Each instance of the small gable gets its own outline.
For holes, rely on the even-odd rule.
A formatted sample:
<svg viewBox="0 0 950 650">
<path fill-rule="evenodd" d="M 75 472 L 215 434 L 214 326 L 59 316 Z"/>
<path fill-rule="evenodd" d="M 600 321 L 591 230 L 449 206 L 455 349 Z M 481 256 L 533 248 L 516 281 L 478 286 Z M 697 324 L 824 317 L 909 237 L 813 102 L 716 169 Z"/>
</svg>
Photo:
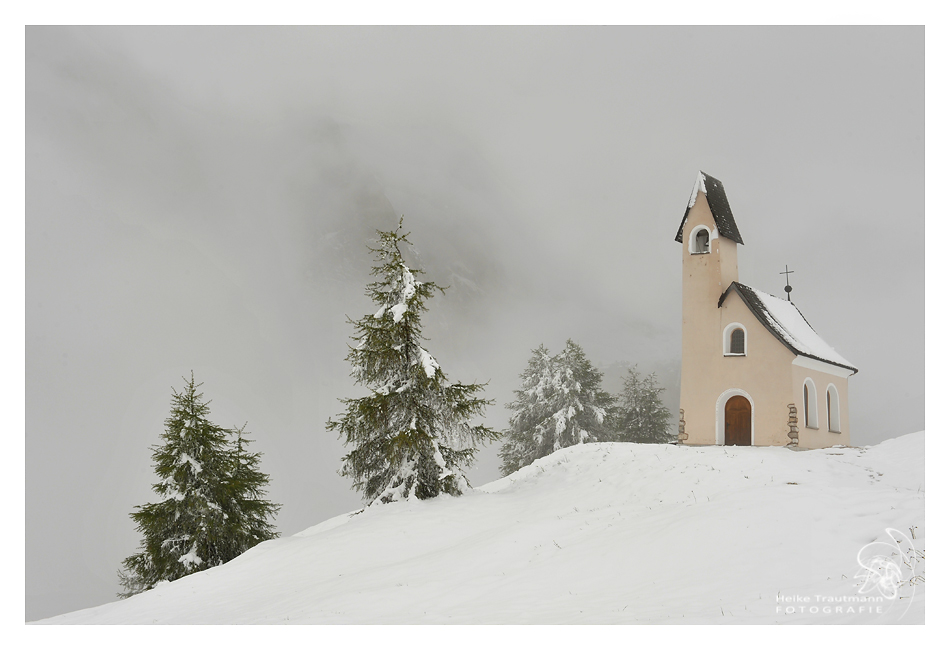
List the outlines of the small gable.
<svg viewBox="0 0 950 650">
<path fill-rule="evenodd" d="M 791 302 L 734 281 L 721 296 L 718 303 L 720 308 L 729 293 L 735 291 L 760 322 L 781 342 L 794 353 L 847 369 L 857 373 L 857 368 L 839 354 L 816 333 L 795 305 Z"/>
<path fill-rule="evenodd" d="M 742 239 L 737 227 L 721 181 L 700 171 L 694 186 L 693 191 L 674 241 L 682 243 L 683 239 L 683 231 L 689 211 L 695 203 L 699 191 L 703 192 L 714 218 L 719 235 L 743 245 Z"/>
</svg>

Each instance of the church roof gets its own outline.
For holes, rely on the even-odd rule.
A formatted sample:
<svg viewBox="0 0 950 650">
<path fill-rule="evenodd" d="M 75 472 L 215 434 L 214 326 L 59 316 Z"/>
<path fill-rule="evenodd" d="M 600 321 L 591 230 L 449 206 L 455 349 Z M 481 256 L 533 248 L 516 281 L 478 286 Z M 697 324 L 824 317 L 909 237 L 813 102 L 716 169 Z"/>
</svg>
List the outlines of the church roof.
<svg viewBox="0 0 950 650">
<path fill-rule="evenodd" d="M 744 243 L 737 227 L 721 181 L 700 171 L 698 175 L 687 207 L 674 241 L 682 243 L 683 239 L 683 231 L 688 213 L 695 203 L 698 192 L 702 191 L 705 195 L 720 235 L 728 238 L 740 244 Z"/>
<path fill-rule="evenodd" d="M 850 370 L 857 374 L 857 369 L 823 340 L 819 336 L 792 302 L 760 291 L 738 282 L 733 282 L 720 298 L 719 303 L 720 308 L 730 290 L 735 290 L 759 321 L 781 342 L 795 354 L 818 360 Z"/>
</svg>

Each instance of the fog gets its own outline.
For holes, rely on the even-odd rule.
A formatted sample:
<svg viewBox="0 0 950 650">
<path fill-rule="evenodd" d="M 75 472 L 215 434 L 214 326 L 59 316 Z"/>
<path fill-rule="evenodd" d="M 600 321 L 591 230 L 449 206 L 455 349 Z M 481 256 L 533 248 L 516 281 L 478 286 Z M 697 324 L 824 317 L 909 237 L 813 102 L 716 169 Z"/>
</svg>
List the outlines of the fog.
<svg viewBox="0 0 950 650">
<path fill-rule="evenodd" d="M 361 505 L 358 494 L 336 473 L 345 449 L 324 424 L 343 409 L 338 398 L 362 395 L 344 360 L 353 330 L 345 319 L 376 311 L 363 293 L 372 260 L 365 246 L 404 217 L 414 264 L 449 291 L 431 300 L 424 324 L 429 348 L 451 380 L 488 382 L 486 423 L 501 430 L 530 352 L 540 344 L 558 352 L 569 337 L 581 345 L 615 392 L 626 366 L 657 372 L 676 404 L 680 348 L 680 245 L 673 241 L 699 168 L 722 180 L 745 244 L 739 251 L 739 280 L 779 296 L 791 267 L 792 298 L 818 333 L 861 370 L 850 381 L 852 445 L 866 445 L 924 428 L 924 28 L 31 28 L 26 29 L 26 618 L 31 620 L 114 600 L 118 565 L 139 545 L 129 512 L 153 498 L 150 446 L 158 443 L 174 388 L 193 370 L 218 425 L 246 426 L 272 480 L 269 497 L 283 506 L 276 525 L 285 536 Z M 483 450 L 469 478 L 477 485 L 498 477 L 497 445 Z"/>
</svg>

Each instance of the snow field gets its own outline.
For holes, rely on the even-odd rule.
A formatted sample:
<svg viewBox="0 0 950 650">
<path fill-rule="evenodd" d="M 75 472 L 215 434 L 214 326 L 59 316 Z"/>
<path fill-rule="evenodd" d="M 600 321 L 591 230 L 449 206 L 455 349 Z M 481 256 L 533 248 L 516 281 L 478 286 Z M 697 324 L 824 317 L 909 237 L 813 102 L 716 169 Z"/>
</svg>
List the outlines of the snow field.
<svg viewBox="0 0 950 650">
<path fill-rule="evenodd" d="M 475 623 L 914 623 L 924 622 L 924 588 L 919 585 L 912 601 L 883 602 L 884 613 L 778 613 L 777 596 L 850 597 L 858 594 L 857 554 L 866 543 L 886 539 L 886 527 L 906 532 L 914 525 L 917 550 L 924 549 L 923 431 L 867 448 L 839 448 L 800 452 L 779 448 L 689 447 L 616 443 L 585 444 L 562 449 L 513 474 L 462 496 L 373 506 L 355 515 L 341 515 L 295 535 L 260 544 L 235 560 L 119 602 L 48 619 L 42 623 Z"/>
</svg>

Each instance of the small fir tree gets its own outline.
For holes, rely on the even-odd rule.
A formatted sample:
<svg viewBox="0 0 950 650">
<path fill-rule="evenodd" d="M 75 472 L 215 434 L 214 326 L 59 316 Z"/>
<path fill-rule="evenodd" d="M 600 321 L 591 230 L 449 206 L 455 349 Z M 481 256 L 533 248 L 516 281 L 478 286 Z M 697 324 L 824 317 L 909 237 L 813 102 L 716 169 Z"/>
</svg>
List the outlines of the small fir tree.
<svg viewBox="0 0 950 650">
<path fill-rule="evenodd" d="M 348 356 L 355 382 L 370 389 L 370 395 L 356 399 L 342 399 L 347 410 L 327 423 L 328 430 L 335 430 L 352 450 L 344 457 L 340 473 L 353 479 L 353 485 L 370 505 L 406 499 L 426 499 L 445 493 L 457 496 L 470 486 L 463 471 L 473 460 L 477 444 L 496 439 L 500 435 L 483 425 L 472 425 L 469 420 L 482 414 L 489 401 L 476 396 L 486 384 L 451 384 L 435 359 L 422 347 L 421 316 L 426 311 L 425 300 L 446 288 L 417 280 L 420 270 L 408 268 L 399 244 L 410 245 L 400 223 L 396 231 L 378 231 L 378 247 L 370 248 L 378 264 L 371 269 L 377 279 L 368 285 L 365 293 L 379 309 L 357 321 L 348 319 L 357 331 Z"/>
<path fill-rule="evenodd" d="M 662 401 L 661 394 L 665 389 L 659 386 L 654 372 L 643 378 L 635 367 L 630 369 L 624 380 L 624 390 L 618 398 L 618 405 L 611 415 L 612 440 L 624 442 L 649 443 L 669 443 L 674 439 L 670 426 L 671 413 Z"/>
<path fill-rule="evenodd" d="M 275 527 L 268 519 L 276 518 L 281 506 L 266 500 L 266 489 L 270 480 L 269 476 L 258 469 L 262 452 L 248 452 L 247 445 L 253 441 L 244 437 L 245 426 L 231 431 L 235 439 L 233 445 L 232 468 L 227 487 L 229 496 L 227 507 L 227 537 L 231 546 L 229 555 L 234 557 L 264 541 L 278 537 Z"/>
<path fill-rule="evenodd" d="M 526 370 L 521 374 L 522 388 L 515 391 L 516 400 L 505 407 L 513 411 L 500 453 L 502 474 L 507 475 L 563 447 L 600 440 L 607 436 L 604 425 L 606 412 L 612 402 L 611 396 L 601 388 L 602 373 L 591 364 L 580 346 L 569 339 L 561 353 L 552 357 L 543 345 L 533 351 Z"/>
<path fill-rule="evenodd" d="M 118 579 L 124 591 L 118 596 L 127 597 L 152 588 L 161 581 L 172 581 L 198 571 L 225 563 L 260 542 L 278 536 L 266 518 L 276 516 L 279 506 L 262 499 L 269 477 L 257 470 L 260 454 L 247 452 L 243 429 L 233 430 L 223 429 L 208 420 L 209 402 L 204 402 L 192 375 L 182 392 L 173 391 L 171 415 L 166 421 L 161 445 L 152 448 L 155 472 L 160 480 L 152 488 L 162 500 L 141 506 L 131 516 L 143 536 L 139 552 L 125 559 Z"/>
</svg>

